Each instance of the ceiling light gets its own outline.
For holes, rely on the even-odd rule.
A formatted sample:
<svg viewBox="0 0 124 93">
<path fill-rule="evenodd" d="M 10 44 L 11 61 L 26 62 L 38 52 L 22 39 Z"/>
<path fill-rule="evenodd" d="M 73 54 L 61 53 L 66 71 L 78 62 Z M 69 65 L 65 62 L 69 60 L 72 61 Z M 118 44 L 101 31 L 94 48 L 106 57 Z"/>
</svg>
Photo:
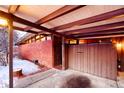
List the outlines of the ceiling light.
<svg viewBox="0 0 124 93">
<path fill-rule="evenodd" d="M 7 26 L 8 25 L 8 21 L 6 19 L 2 18 L 0 18 L 0 26 Z"/>
</svg>

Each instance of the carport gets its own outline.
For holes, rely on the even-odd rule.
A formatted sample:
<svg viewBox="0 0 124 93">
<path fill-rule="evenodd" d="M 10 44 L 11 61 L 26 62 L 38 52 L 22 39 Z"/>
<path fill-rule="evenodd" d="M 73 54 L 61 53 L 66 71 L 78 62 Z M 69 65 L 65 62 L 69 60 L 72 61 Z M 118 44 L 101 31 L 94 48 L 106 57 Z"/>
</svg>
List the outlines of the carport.
<svg viewBox="0 0 124 93">
<path fill-rule="evenodd" d="M 22 31 L 33 34 L 31 37 L 26 37 L 21 40 L 16 44 L 19 46 L 25 46 L 25 44 L 30 44 L 34 41 L 31 40 L 37 41 L 37 36 L 39 40 L 40 39 L 44 37 L 46 38 L 46 42 L 48 41 L 48 37 L 50 37 L 51 43 L 51 57 L 52 55 L 51 62 L 51 67 L 57 66 L 58 65 L 62 65 L 62 70 L 66 70 L 66 69 L 70 68 L 77 71 L 84 72 L 108 79 L 117 80 L 117 71 L 118 73 L 117 66 L 121 67 L 121 72 L 123 72 L 124 67 L 124 59 L 123 61 L 124 54 L 124 50 L 123 46 L 124 40 L 123 35 L 124 37 L 124 6 L 122 5 L 116 5 L 118 6 L 110 5 L 99 5 L 101 6 L 93 5 L 37 5 L 12 5 L 6 6 L 8 5 L 4 6 L 0 6 L 0 16 L 1 20 L 7 20 L 7 24 L 0 26 L 4 26 L 8 27 L 9 37 L 9 77 L 10 75 L 9 86 L 11 88 L 13 88 L 13 30 L 17 30 Z M 50 64 L 48 62 L 46 65 Z M 120 63 L 118 66 L 118 62 Z"/>
</svg>

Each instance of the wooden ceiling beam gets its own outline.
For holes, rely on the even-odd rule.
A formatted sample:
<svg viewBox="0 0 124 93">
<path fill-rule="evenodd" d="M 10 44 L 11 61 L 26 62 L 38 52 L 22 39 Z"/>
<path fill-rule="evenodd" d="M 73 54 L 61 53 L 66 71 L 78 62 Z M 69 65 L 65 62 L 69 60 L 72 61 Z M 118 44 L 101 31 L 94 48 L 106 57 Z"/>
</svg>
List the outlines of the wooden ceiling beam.
<svg viewBox="0 0 124 93">
<path fill-rule="evenodd" d="M 62 34 L 54 31 L 55 31 L 39 25 L 24 19 L 26 19 L 21 18 L 14 15 L 7 13 L 0 10 L 0 16 L 6 18 L 9 20 L 11 18 L 13 19 L 13 21 L 17 22 L 17 23 L 20 23 L 25 25 L 30 26 L 34 28 L 44 31 L 44 32 L 48 32 L 55 35 L 57 35 L 62 37 L 66 37 L 67 39 L 68 37 L 66 37 L 65 35 Z M 70 37 L 69 38 L 70 38 Z"/>
<path fill-rule="evenodd" d="M 44 17 L 35 22 L 37 24 L 42 24 L 52 20 L 59 17 L 69 13 L 77 9 L 84 7 L 86 5 L 67 5 L 59 9 Z M 31 27 L 26 27 L 25 30 L 29 30 L 33 28 Z"/>
<path fill-rule="evenodd" d="M 79 29 L 73 30 L 62 32 L 63 34 L 68 35 L 77 35 L 81 33 L 85 33 L 98 31 L 107 29 L 121 26 L 124 26 L 124 21 L 120 21 L 122 22 L 111 23 L 103 25 L 96 26 L 90 27 Z"/>
<path fill-rule="evenodd" d="M 119 9 L 105 13 L 98 15 L 87 18 L 76 21 L 62 25 L 52 28 L 52 29 L 56 30 L 60 30 L 65 29 L 72 27 L 76 25 L 83 25 L 92 23 L 105 20 L 115 17 L 120 15 L 124 15 L 124 8 L 120 8 L 122 9 Z"/>
<path fill-rule="evenodd" d="M 13 26 L 13 29 L 18 30 L 24 32 L 35 34 L 36 34 L 40 33 L 32 30 L 25 31 L 24 28 Z"/>
<path fill-rule="evenodd" d="M 64 36 L 63 34 L 56 32 L 53 30 L 47 28 L 34 23 L 24 19 L 18 17 L 14 15 L 13 16 L 13 20 L 16 22 L 26 25 L 30 26 L 37 29 L 41 30 L 45 32 L 48 32 L 55 35 Z"/>
<path fill-rule="evenodd" d="M 83 33 L 77 36 L 84 35 L 90 35 L 103 33 L 112 33 L 113 32 L 114 33 L 122 31 L 124 31 L 124 27 L 120 27 L 122 28 L 117 28 L 104 30 L 93 32 Z"/>
<path fill-rule="evenodd" d="M 120 28 L 110 29 L 106 30 L 98 31 L 90 33 L 91 32 L 87 33 L 83 33 L 72 37 L 78 38 L 91 37 L 92 37 L 96 36 L 94 37 L 99 36 L 111 34 L 115 34 L 113 35 L 124 33 L 124 27 Z"/>
<path fill-rule="evenodd" d="M 102 37 L 100 38 L 104 37 L 107 37 L 118 36 L 118 37 L 123 35 L 124 37 L 124 32 L 120 32 L 118 33 L 114 33 L 104 34 L 100 34 L 87 36 L 79 37 L 82 38 L 93 38 L 96 37 L 94 38 Z"/>
<path fill-rule="evenodd" d="M 20 6 L 21 5 L 10 5 L 8 10 L 8 14 L 9 13 L 13 14 L 17 12 Z"/>
</svg>

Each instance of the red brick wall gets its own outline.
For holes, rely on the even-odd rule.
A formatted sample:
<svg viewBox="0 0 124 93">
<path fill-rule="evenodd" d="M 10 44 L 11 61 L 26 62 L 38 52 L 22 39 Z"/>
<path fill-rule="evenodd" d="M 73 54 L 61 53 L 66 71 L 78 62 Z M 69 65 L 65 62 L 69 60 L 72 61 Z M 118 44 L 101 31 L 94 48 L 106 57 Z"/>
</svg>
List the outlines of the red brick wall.
<svg viewBox="0 0 124 93">
<path fill-rule="evenodd" d="M 30 60 L 37 60 L 41 63 L 39 64 L 42 64 L 49 67 L 53 67 L 52 59 L 53 61 L 52 56 L 52 41 L 50 40 L 46 40 L 48 41 L 36 42 L 28 44 L 20 45 L 19 48 L 19 53 L 22 58 Z"/>
</svg>

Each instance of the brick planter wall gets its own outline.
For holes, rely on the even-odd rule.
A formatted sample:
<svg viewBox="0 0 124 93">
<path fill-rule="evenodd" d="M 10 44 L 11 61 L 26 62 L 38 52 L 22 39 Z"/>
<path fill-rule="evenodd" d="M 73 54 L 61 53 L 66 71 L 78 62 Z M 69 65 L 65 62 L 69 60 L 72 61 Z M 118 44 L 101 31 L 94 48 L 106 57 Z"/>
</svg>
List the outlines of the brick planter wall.
<svg viewBox="0 0 124 93">
<path fill-rule="evenodd" d="M 38 41 L 33 43 L 21 45 L 19 47 L 19 55 L 23 58 L 28 60 L 32 60 L 30 61 L 34 60 L 38 60 L 40 64 L 42 64 L 48 67 L 53 67 L 53 64 L 52 59 L 53 61 L 52 56 L 52 40 L 48 40 L 46 41 L 41 41 L 43 42 Z"/>
</svg>

